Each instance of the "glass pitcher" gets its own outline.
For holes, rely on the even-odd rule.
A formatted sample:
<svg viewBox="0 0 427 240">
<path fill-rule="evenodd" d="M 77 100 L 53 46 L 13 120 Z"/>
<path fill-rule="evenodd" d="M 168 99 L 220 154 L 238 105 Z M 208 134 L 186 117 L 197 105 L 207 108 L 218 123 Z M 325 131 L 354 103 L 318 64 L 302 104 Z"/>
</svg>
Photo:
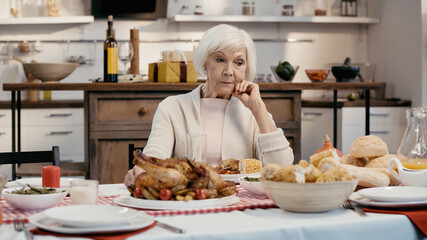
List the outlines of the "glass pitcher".
<svg viewBox="0 0 427 240">
<path fill-rule="evenodd" d="M 426 144 L 427 130 L 427 109 L 419 108 L 412 108 L 407 110 L 406 109 L 407 123 L 407 127 L 405 131 L 404 135 L 401 141 L 397 154 L 402 164 L 405 168 L 414 169 L 427 169 L 427 148 Z"/>
</svg>

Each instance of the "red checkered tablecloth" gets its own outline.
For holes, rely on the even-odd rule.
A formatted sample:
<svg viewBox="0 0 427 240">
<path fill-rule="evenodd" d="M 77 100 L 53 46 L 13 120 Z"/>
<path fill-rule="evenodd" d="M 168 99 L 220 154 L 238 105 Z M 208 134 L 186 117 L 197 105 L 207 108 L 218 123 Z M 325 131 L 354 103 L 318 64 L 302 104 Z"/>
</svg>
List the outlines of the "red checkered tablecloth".
<svg viewBox="0 0 427 240">
<path fill-rule="evenodd" d="M 203 214 L 210 213 L 227 212 L 237 210 L 251 209 L 258 208 L 277 208 L 277 206 L 272 200 L 265 196 L 259 196 L 248 192 L 238 185 L 236 190 L 238 191 L 236 195 L 240 198 L 239 202 L 231 205 L 215 207 L 195 209 L 173 210 L 151 210 L 137 209 L 153 216 L 165 216 L 180 215 Z M 11 223 L 15 218 L 19 217 L 26 219 L 30 216 L 37 213 L 41 212 L 43 210 L 33 211 L 25 211 L 13 208 L 4 200 L 4 199 L 0 199 L 0 205 L 2 209 L 3 219 L 3 223 Z M 118 205 L 113 202 L 115 198 L 120 195 L 115 195 L 113 196 L 100 196 L 98 199 L 98 205 Z M 65 206 L 70 205 L 70 198 L 66 197 L 58 206 Z"/>
</svg>

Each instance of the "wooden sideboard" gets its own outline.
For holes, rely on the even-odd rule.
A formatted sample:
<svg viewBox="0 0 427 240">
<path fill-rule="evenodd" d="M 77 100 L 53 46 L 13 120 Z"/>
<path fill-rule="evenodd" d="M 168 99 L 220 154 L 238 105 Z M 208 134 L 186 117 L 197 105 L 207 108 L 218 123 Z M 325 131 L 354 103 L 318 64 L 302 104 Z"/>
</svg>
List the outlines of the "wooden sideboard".
<svg viewBox="0 0 427 240">
<path fill-rule="evenodd" d="M 149 136 L 153 116 L 159 102 L 167 96 L 189 92 L 201 83 L 37 83 L 33 84 L 25 83 L 5 83 L 2 89 L 6 91 L 12 91 L 11 107 L 12 111 L 12 151 L 20 151 L 20 92 L 27 90 L 52 90 L 56 91 L 67 90 L 84 91 L 85 127 L 85 161 L 88 178 L 97 179 L 102 183 L 121 183 L 128 169 L 128 144 L 133 143 L 139 147 L 144 146 Z M 379 89 L 383 83 L 287 83 L 260 83 L 261 94 L 278 127 L 283 129 L 293 148 L 296 162 L 300 160 L 301 152 L 301 91 L 306 89 L 319 90 L 329 90 L 362 89 L 367 93 L 371 89 Z M 369 95 L 367 95 L 366 108 L 369 112 Z M 16 109 L 18 117 L 14 115 Z"/>
</svg>

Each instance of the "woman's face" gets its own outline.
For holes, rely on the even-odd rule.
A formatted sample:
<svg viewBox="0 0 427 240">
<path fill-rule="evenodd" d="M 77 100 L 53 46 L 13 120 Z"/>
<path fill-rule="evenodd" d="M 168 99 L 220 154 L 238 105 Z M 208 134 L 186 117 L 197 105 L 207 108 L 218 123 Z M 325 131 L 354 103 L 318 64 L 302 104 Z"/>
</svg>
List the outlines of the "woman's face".
<svg viewBox="0 0 427 240">
<path fill-rule="evenodd" d="M 218 52 L 212 53 L 208 58 L 205 65 L 206 70 L 207 74 L 206 92 L 204 92 L 203 97 L 224 98 L 229 98 L 236 84 L 244 80 L 247 68 L 247 53 L 246 48 L 242 48 L 235 51 L 227 50 L 222 50 Z"/>
</svg>

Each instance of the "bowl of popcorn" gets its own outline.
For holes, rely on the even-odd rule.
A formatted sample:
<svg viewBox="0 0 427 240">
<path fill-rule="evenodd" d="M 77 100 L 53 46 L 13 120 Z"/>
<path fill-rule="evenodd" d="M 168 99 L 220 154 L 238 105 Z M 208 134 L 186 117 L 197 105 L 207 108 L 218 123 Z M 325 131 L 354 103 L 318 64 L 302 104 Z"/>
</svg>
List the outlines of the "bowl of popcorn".
<svg viewBox="0 0 427 240">
<path fill-rule="evenodd" d="M 350 195 L 356 188 L 358 181 L 343 167 L 333 158 L 325 158 L 315 164 L 309 164 L 305 160 L 301 160 L 299 164 L 283 167 L 273 164 L 266 165 L 262 170 L 260 180 L 264 190 L 270 199 L 277 205 L 284 210 L 295 212 L 325 212 L 340 207 L 343 202 L 347 200 Z"/>
</svg>

